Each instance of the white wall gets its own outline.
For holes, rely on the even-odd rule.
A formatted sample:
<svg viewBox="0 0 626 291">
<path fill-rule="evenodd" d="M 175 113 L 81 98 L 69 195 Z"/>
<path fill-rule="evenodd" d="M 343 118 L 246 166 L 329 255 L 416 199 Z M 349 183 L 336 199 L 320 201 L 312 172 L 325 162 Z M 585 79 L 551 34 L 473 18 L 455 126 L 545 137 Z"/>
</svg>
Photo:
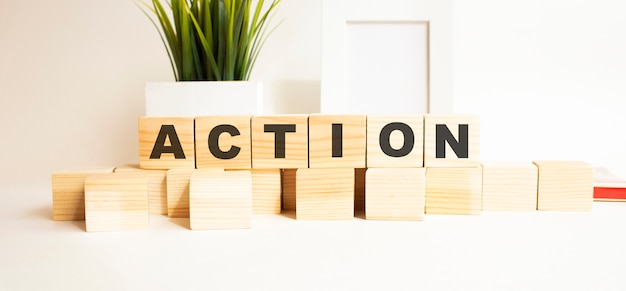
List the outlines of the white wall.
<svg viewBox="0 0 626 291">
<path fill-rule="evenodd" d="M 626 17 L 622 17 L 626 7 L 618 1 L 510 1 L 477 0 L 454 2 L 454 86 L 456 111 L 480 114 L 482 119 L 482 154 L 485 159 L 583 159 L 598 165 L 606 165 L 626 178 L 626 138 L 621 131 L 626 119 L 621 112 L 626 106 L 626 55 Z M 145 81 L 173 80 L 166 54 L 154 29 L 131 0 L 87 1 L 20 1 L 0 0 L 0 118 L 2 133 L 0 183 L 49 183 L 50 172 L 80 166 L 115 165 L 137 161 L 137 118 L 143 114 L 143 88 Z M 305 113 L 319 110 L 321 0 L 284 0 L 275 20 L 285 20 L 267 43 L 251 79 L 265 81 L 268 113 Z"/>
</svg>

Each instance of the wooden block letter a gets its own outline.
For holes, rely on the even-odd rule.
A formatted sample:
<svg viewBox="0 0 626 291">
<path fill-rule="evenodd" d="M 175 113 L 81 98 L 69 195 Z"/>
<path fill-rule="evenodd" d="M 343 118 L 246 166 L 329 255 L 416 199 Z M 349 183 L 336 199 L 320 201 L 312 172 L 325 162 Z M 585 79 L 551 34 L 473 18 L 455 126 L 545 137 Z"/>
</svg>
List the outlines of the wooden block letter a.
<svg viewBox="0 0 626 291">
<path fill-rule="evenodd" d="M 147 169 L 195 168 L 194 145 L 194 122 L 193 118 L 169 118 L 147 117 L 141 117 L 139 120 L 139 140 L 140 168 Z"/>
</svg>

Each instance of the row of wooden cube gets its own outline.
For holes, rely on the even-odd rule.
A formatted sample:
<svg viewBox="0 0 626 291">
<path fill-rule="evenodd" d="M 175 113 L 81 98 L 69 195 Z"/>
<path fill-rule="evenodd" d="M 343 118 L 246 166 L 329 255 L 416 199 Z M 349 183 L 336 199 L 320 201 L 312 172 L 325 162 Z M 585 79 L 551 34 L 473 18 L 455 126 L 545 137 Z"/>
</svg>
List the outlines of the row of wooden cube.
<svg viewBox="0 0 626 291">
<path fill-rule="evenodd" d="M 354 217 L 354 210 L 364 210 L 367 219 L 421 220 L 424 213 L 458 214 L 478 214 L 482 210 L 590 210 L 592 201 L 593 173 L 589 164 L 578 162 L 535 162 L 534 164 L 504 163 L 484 163 L 482 167 L 446 168 L 384 168 L 358 169 L 346 168 L 324 169 L 285 169 L 282 178 L 282 205 L 285 210 L 296 210 L 297 219 L 348 219 Z M 53 178 L 53 220 L 82 220 L 86 210 L 91 209 L 92 220 L 97 223 L 91 228 L 108 230 L 99 221 L 107 223 L 118 220 L 120 211 L 147 224 L 147 213 L 166 214 L 172 217 L 193 217 L 190 221 L 192 229 L 243 226 L 246 222 L 237 221 L 236 217 L 250 217 L 245 213 L 279 213 L 281 209 L 281 170 L 263 170 L 239 171 L 176 169 L 170 170 L 142 170 L 135 167 L 121 167 L 115 170 L 117 175 L 96 175 L 92 172 L 55 174 Z M 198 214 L 208 214 L 209 218 L 190 215 L 195 206 Z M 82 191 L 88 192 L 86 199 Z M 146 201 L 142 205 L 142 195 Z"/>
<path fill-rule="evenodd" d="M 480 121 L 478 116 L 468 115 L 424 115 L 398 116 L 358 115 L 315 115 L 240 116 L 211 116 L 191 118 L 157 117 L 140 117 L 139 122 L 139 145 L 140 167 L 144 169 L 203 168 L 241 169 L 282 168 L 364 168 L 393 167 L 441 167 L 474 166 L 479 164 Z M 457 155 L 457 151 L 462 152 L 461 156 Z"/>
</svg>

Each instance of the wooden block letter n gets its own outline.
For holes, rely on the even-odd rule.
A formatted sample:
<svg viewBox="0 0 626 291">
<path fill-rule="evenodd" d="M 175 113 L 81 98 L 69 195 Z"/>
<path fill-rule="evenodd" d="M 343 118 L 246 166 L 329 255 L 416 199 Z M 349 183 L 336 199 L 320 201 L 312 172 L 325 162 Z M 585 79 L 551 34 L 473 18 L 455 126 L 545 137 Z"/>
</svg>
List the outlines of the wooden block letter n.
<svg viewBox="0 0 626 291">
<path fill-rule="evenodd" d="M 424 161 L 425 167 L 474 167 L 479 166 L 480 154 L 479 146 L 480 132 L 480 120 L 478 116 L 466 115 L 426 115 L 424 125 Z"/>
<path fill-rule="evenodd" d="M 158 117 L 141 117 L 139 120 L 139 144 L 140 168 L 145 169 L 195 168 L 194 143 L 194 118 Z"/>
</svg>

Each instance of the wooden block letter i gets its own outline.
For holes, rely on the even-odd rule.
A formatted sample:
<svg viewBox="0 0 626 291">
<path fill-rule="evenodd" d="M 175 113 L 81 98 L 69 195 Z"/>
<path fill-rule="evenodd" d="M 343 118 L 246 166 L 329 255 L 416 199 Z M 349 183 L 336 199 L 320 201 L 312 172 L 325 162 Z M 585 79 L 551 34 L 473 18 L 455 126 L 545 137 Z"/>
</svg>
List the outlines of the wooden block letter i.
<svg viewBox="0 0 626 291">
<path fill-rule="evenodd" d="M 139 120 L 139 144 L 140 168 L 145 169 L 195 168 L 194 145 L 194 122 L 193 118 L 180 118 L 170 117 L 166 118 L 154 117 L 141 117 Z"/>
</svg>

